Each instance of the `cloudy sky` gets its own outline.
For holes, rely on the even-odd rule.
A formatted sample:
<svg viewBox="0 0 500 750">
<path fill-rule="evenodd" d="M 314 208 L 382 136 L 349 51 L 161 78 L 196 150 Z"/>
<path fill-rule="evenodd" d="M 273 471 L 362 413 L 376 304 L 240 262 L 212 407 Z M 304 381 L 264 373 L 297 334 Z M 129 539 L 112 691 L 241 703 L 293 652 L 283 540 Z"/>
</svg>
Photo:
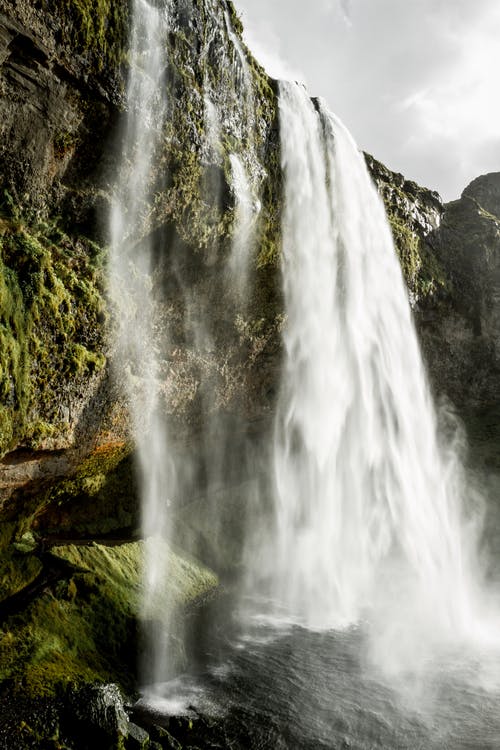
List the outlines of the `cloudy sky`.
<svg viewBox="0 0 500 750">
<path fill-rule="evenodd" d="M 445 200 L 456 199 L 468 182 L 481 173 L 500 170 L 500 0 L 234 0 L 245 26 L 247 43 L 271 75 L 296 79 L 306 83 L 312 95 L 321 95 L 351 130 L 359 144 L 393 169 L 440 192 Z"/>
</svg>

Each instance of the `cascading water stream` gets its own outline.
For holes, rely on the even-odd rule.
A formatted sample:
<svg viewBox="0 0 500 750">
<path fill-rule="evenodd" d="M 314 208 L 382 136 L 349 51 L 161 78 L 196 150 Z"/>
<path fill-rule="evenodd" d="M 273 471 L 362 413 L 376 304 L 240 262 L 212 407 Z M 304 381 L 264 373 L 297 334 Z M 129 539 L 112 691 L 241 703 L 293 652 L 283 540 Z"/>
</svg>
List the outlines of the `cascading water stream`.
<svg viewBox="0 0 500 750">
<path fill-rule="evenodd" d="M 168 579 L 169 498 L 175 494 L 175 471 L 170 457 L 167 425 L 159 407 L 159 365 L 157 361 L 156 302 L 153 284 L 153 248 L 151 228 L 148 224 L 155 162 L 168 112 L 165 81 L 167 58 L 165 47 L 169 21 L 167 4 L 155 7 L 144 0 L 134 0 L 130 46 L 130 73 L 127 92 L 127 116 L 121 165 L 111 217 L 110 293 L 115 309 L 115 366 L 117 379 L 124 387 L 130 411 L 133 431 L 136 442 L 142 513 L 142 533 L 145 540 L 144 585 L 142 608 L 145 621 L 153 618 L 159 624 L 146 638 L 146 657 L 143 666 L 143 678 L 147 684 L 153 684 L 162 678 L 168 670 L 167 641 L 170 611 L 167 583 Z"/>
<path fill-rule="evenodd" d="M 383 205 L 370 179 L 362 156 L 342 124 L 320 102 L 312 103 L 302 86 L 283 83 L 279 89 L 284 199 L 283 232 L 283 280 L 287 319 L 284 331 L 284 367 L 274 442 L 275 498 L 275 538 L 263 563 L 273 596 L 293 615 L 308 626 L 329 628 L 358 621 L 365 616 L 377 619 L 404 616 L 407 623 L 434 638 L 437 631 L 466 633 L 471 628 L 475 568 L 474 547 L 463 509 L 463 479 L 454 448 L 445 451 L 438 440 L 437 422 L 424 371 L 405 288 Z"/>
<path fill-rule="evenodd" d="M 229 431 L 244 432 L 235 417 L 226 423 L 213 407 L 218 395 L 212 379 L 198 384 L 202 427 L 197 448 L 180 447 L 170 439 L 162 371 L 168 352 L 168 331 L 162 318 L 166 304 L 161 282 L 161 262 L 154 224 L 154 194 L 160 193 L 168 179 L 157 170 L 163 155 L 165 133 L 171 117 L 168 96 L 169 51 L 167 45 L 173 12 L 169 2 L 154 3 L 143 0 L 133 0 L 130 46 L 130 70 L 127 91 L 127 111 L 122 154 L 111 218 L 110 294 L 114 307 L 116 380 L 123 386 L 130 411 L 137 456 L 145 554 L 143 582 L 142 615 L 145 637 L 142 681 L 152 697 L 174 670 L 170 653 L 173 638 L 179 637 L 172 620 L 176 597 L 169 582 L 173 568 L 170 547 L 179 499 L 203 496 L 210 513 L 213 539 L 219 534 L 219 509 L 209 496 L 224 483 L 227 466 L 225 447 L 234 441 Z M 211 19 L 212 31 L 201 54 L 206 56 L 218 35 L 227 42 L 228 77 L 233 79 L 228 92 L 215 92 L 207 76 L 204 85 L 205 142 L 200 144 L 200 159 L 212 168 L 201 189 L 206 202 L 218 209 L 224 174 L 222 139 L 228 128 L 238 127 L 242 138 L 251 145 L 254 125 L 252 80 L 246 56 L 225 9 Z M 250 155 L 231 153 L 229 159 L 234 211 L 232 251 L 220 272 L 219 293 L 227 297 L 232 307 L 244 306 L 260 202 L 255 198 L 262 169 L 255 163 L 256 179 L 249 174 Z M 192 289 L 192 282 L 175 247 L 169 247 L 169 257 L 182 302 L 184 338 L 191 348 L 189 356 L 204 365 L 216 360 L 217 330 L 212 324 L 210 310 L 212 288 L 202 297 Z M 217 265 L 220 247 L 207 251 L 207 266 Z M 244 117 L 234 112 L 240 90 L 244 100 Z M 185 553 L 197 554 L 196 544 L 185 538 Z"/>
</svg>

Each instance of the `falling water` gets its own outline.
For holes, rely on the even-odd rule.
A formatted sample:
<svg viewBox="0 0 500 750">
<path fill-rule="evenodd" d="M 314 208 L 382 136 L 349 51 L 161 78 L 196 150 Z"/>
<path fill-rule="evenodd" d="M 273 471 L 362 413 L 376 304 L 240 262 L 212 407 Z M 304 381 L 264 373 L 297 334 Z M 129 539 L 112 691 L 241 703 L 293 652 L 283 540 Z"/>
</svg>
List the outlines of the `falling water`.
<svg viewBox="0 0 500 750">
<path fill-rule="evenodd" d="M 217 494 L 227 478 L 228 464 L 226 446 L 238 444 L 240 457 L 245 455 L 244 439 L 243 428 L 235 415 L 227 420 L 217 412 L 222 386 L 213 373 L 197 385 L 201 430 L 196 447 L 181 448 L 170 439 L 159 353 L 168 351 L 169 332 L 164 319 L 165 302 L 160 281 L 161 270 L 158 266 L 158 238 L 155 245 L 153 196 L 163 190 L 168 178 L 157 168 L 162 162 L 165 132 L 171 115 L 167 98 L 168 54 L 167 44 L 171 22 L 170 4 L 133 0 L 126 124 L 123 136 L 123 149 L 111 219 L 112 252 L 109 267 L 110 291 L 115 310 L 115 379 L 124 386 L 136 444 L 142 514 L 142 536 L 146 540 L 142 606 L 145 641 L 142 681 L 155 692 L 175 668 L 170 655 L 175 627 L 172 618 L 175 603 L 169 582 L 171 567 L 169 543 L 174 530 L 178 499 L 204 498 L 204 507 L 196 516 L 205 518 L 209 514 L 211 540 L 218 540 L 221 511 L 217 504 Z M 226 297 L 233 317 L 243 309 L 259 210 L 258 190 L 263 171 L 253 152 L 255 118 L 252 79 L 244 50 L 233 28 L 227 11 L 210 18 L 211 29 L 201 56 L 208 57 L 210 45 L 220 36 L 227 39 L 227 90 L 215 91 L 208 75 L 204 83 L 203 102 L 205 137 L 200 147 L 200 159 L 208 169 L 203 190 L 206 203 L 219 211 L 224 175 L 225 138 L 236 130 L 245 144 L 239 151 L 228 154 L 230 185 L 234 206 L 232 249 L 224 269 L 220 262 L 221 248 L 216 246 L 207 253 L 206 262 L 220 277 L 200 295 L 175 246 L 169 247 L 169 257 L 184 311 L 182 321 L 184 340 L 190 344 L 190 356 L 205 374 L 223 354 L 214 350 L 221 345 L 212 295 Z M 186 553 L 199 554 L 195 540 L 183 538 Z M 242 94 L 245 112 L 239 112 Z"/>
<path fill-rule="evenodd" d="M 284 184 L 283 228 L 284 356 L 273 446 L 260 445 L 263 454 L 271 453 L 272 478 L 261 479 L 261 455 L 254 462 L 242 414 L 223 414 L 224 380 L 209 367 L 222 361 L 222 371 L 232 352 L 216 351 L 225 345 L 212 304 L 230 326 L 241 307 L 232 285 L 248 296 L 247 274 L 256 239 L 258 181 L 264 179 L 252 146 L 254 119 L 251 76 L 242 47 L 225 13 L 222 20 L 231 44 L 233 88 L 244 91 L 240 109 L 204 81 L 205 144 L 199 149 L 209 176 L 205 190 L 223 191 L 223 178 L 229 177 L 235 216 L 231 254 L 214 251 L 196 284 L 178 268 L 173 268 L 184 315 L 182 332 L 203 377 L 197 394 L 201 433 L 197 442 L 176 456 L 160 404 L 160 365 L 155 352 L 166 349 L 156 288 L 151 218 L 152 195 L 158 190 L 158 157 L 168 112 L 165 84 L 169 11 L 134 0 L 127 121 L 121 167 L 112 217 L 111 294 L 116 307 L 116 370 L 125 387 L 137 443 L 146 548 L 143 619 L 149 622 L 143 680 L 154 687 L 145 700 L 177 693 L 183 680 L 165 684 L 172 671 L 169 657 L 172 605 L 168 591 L 171 499 L 199 496 L 200 506 L 186 505 L 195 533 L 181 544 L 196 555 L 207 538 L 234 562 L 244 541 L 232 533 L 245 513 L 249 533 L 244 556 L 251 593 L 269 593 L 279 613 L 310 628 L 250 628 L 235 644 L 216 626 L 214 654 L 225 653 L 217 639 L 222 637 L 230 659 L 214 665 L 207 694 L 227 707 L 241 703 L 245 723 L 250 711 L 252 730 L 260 722 L 286 726 L 297 747 L 348 746 L 362 737 L 369 743 L 358 747 L 410 747 L 413 718 L 405 716 L 384 684 L 365 677 L 363 628 L 337 632 L 337 627 L 369 620 L 371 629 L 382 633 L 376 643 L 400 665 L 422 657 L 420 644 L 468 633 L 475 627 L 474 612 L 478 611 L 474 514 L 466 509 L 465 484 L 454 445 L 442 446 L 402 277 L 382 205 L 361 156 L 342 124 L 319 102 L 313 103 L 299 85 L 280 84 L 281 149 Z M 455 718 L 466 710 L 474 733 L 476 692 L 460 689 L 447 706 L 456 737 Z M 231 494 L 236 524 L 228 524 L 222 507 Z M 237 131 L 243 148 L 230 154 L 227 144 Z M 204 529 L 195 529 L 205 506 Z M 209 205 L 223 206 L 219 193 Z M 381 744 L 372 742 L 375 730 L 381 734 Z M 266 740 L 261 747 L 276 747 L 280 743 Z M 385 717 L 400 724 L 393 732 Z M 169 248 L 169 261 L 176 258 L 176 248 Z M 425 721 L 418 736 L 428 736 Z M 307 737 L 322 739 L 306 745 Z M 294 712 L 301 721 L 289 722 Z"/>
<path fill-rule="evenodd" d="M 236 210 L 234 234 L 230 262 L 231 281 L 241 298 L 244 294 L 247 286 L 252 252 L 255 246 L 255 219 L 260 209 L 260 203 L 254 203 L 252 191 L 248 176 L 240 159 L 236 154 L 231 154 L 230 161 L 232 170 L 233 190 L 235 197 Z"/>
<path fill-rule="evenodd" d="M 402 275 L 383 207 L 369 176 L 364 161 L 346 129 L 320 102 L 311 102 L 302 86 L 283 83 L 280 92 L 282 163 L 285 185 L 283 228 L 283 278 L 287 320 L 284 332 L 284 368 L 274 441 L 276 539 L 271 558 L 264 563 L 272 569 L 272 593 L 288 611 L 309 626 L 329 628 L 380 615 L 389 629 L 391 618 L 402 616 L 422 635 L 467 631 L 471 624 L 474 560 L 463 504 L 463 481 L 454 449 L 444 450 L 438 438 L 436 415 L 428 387 Z"/>
<path fill-rule="evenodd" d="M 136 443 L 142 502 L 142 534 L 146 540 L 143 609 L 143 619 L 157 622 L 154 632 L 148 632 L 143 676 L 147 683 L 154 683 L 166 674 L 168 668 L 167 660 L 170 605 L 167 585 L 168 575 L 169 499 L 175 492 L 175 473 L 170 456 L 167 427 L 159 407 L 159 381 L 157 356 L 157 314 L 153 280 L 153 245 L 149 221 L 155 159 L 160 145 L 167 112 L 165 74 L 167 62 L 165 47 L 169 20 L 167 5 L 154 7 L 144 0 L 134 0 L 130 49 L 130 73 L 127 94 L 127 115 L 121 166 L 111 218 L 111 242 L 110 277 L 111 295 L 115 308 L 115 366 L 117 379 L 125 388 Z"/>
<path fill-rule="evenodd" d="M 237 88 L 243 91 L 244 98 L 243 103 L 246 115 L 247 125 L 250 129 L 255 116 L 255 107 L 253 91 L 253 81 L 246 55 L 244 51 L 240 40 L 233 28 L 228 12 L 226 11 L 224 15 L 228 37 L 235 52 L 239 63 L 238 80 L 236 80 Z"/>
</svg>

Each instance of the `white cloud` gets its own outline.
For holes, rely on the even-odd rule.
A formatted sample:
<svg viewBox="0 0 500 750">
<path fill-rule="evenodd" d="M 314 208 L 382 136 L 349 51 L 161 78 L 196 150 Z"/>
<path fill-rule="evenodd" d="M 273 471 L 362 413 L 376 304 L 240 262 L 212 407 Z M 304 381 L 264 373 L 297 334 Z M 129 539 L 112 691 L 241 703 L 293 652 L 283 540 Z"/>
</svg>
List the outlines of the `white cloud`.
<svg viewBox="0 0 500 750">
<path fill-rule="evenodd" d="M 273 76 L 307 81 L 312 95 L 321 95 L 350 128 L 361 147 L 373 153 L 390 167 L 440 191 L 447 199 L 458 195 L 467 182 L 482 172 L 500 170 L 500 152 L 496 153 L 500 130 L 500 86 L 497 80 L 500 66 L 500 6 L 497 0 L 325 0 L 247 0 L 236 0 L 245 11 L 243 19 L 248 26 L 248 43 Z"/>
<path fill-rule="evenodd" d="M 264 23 L 255 23 L 243 13 L 242 18 L 244 25 L 244 38 L 245 42 L 255 57 L 265 69 L 271 77 L 278 79 L 301 81 L 307 85 L 307 76 L 303 72 L 284 56 L 281 50 L 280 38 L 274 31 L 271 26 Z"/>
<path fill-rule="evenodd" d="M 340 0 L 340 6 L 345 22 L 350 26 L 352 25 L 351 14 L 351 5 L 350 0 Z"/>
</svg>

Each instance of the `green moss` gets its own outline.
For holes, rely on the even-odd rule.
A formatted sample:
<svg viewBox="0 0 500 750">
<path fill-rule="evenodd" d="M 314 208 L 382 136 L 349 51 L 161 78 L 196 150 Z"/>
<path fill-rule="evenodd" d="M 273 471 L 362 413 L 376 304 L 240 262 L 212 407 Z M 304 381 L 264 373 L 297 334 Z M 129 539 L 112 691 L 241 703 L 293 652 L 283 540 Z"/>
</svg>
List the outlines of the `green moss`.
<svg viewBox="0 0 500 750">
<path fill-rule="evenodd" d="M 65 535 L 86 538 L 99 537 L 137 527 L 139 523 L 137 493 L 135 485 L 135 475 L 130 446 L 122 443 L 102 445 L 79 465 L 74 474 L 55 483 L 48 489 L 34 498 L 31 507 L 25 508 L 26 527 L 32 527 L 42 538 Z"/>
<path fill-rule="evenodd" d="M 29 423 L 26 429 L 25 436 L 25 440 L 29 443 L 32 448 L 36 450 L 43 446 L 47 440 L 53 438 L 62 433 L 64 429 L 64 425 L 54 424 L 48 423 L 42 420 Z"/>
<path fill-rule="evenodd" d="M 104 308 L 102 292 L 102 274 L 95 247 L 81 241 L 75 244 L 61 231 L 47 225 L 29 226 L 11 218 L 0 219 L 0 395 L 2 402 L 0 409 L 0 455 L 9 450 L 17 441 L 33 439 L 33 447 L 41 443 L 44 436 L 52 435 L 61 428 L 57 401 L 54 397 L 59 382 L 85 376 L 103 368 L 105 361 L 102 351 Z"/>
<path fill-rule="evenodd" d="M 52 695 L 59 687 L 91 681 L 117 681 L 130 690 L 136 655 L 136 622 L 139 615 L 144 546 L 141 542 L 114 547 L 95 546 L 89 547 L 66 546 L 55 549 L 54 555 L 72 567 L 73 573 L 38 598 L 21 614 L 8 618 L 0 630 L 0 680 L 14 680 L 17 688 L 32 696 Z M 169 579 L 174 606 L 182 606 L 218 584 L 213 574 L 170 552 Z"/>
<path fill-rule="evenodd" d="M 415 284 L 422 264 L 419 252 L 420 239 L 417 234 L 413 232 L 400 220 L 393 215 L 389 215 L 389 219 L 393 236 L 402 266 L 403 273 L 408 284 L 412 288 Z"/>
<path fill-rule="evenodd" d="M 61 131 L 56 133 L 53 139 L 53 144 L 55 156 L 60 159 L 66 157 L 69 153 L 73 151 L 76 146 L 78 139 L 75 133 L 65 131 Z"/>
<path fill-rule="evenodd" d="M 98 71 L 115 67 L 124 60 L 127 39 L 128 21 L 128 2 L 124 0 L 44 0 L 45 9 L 50 12 L 55 9 L 62 15 L 63 21 L 67 24 L 72 43 L 77 52 L 91 54 L 94 66 Z"/>
<path fill-rule="evenodd" d="M 21 554 L 12 549 L 6 551 L 2 549 L 0 565 L 0 602 L 17 593 L 23 589 L 33 581 L 38 576 L 42 569 L 42 564 L 38 558 Z"/>
<path fill-rule="evenodd" d="M 228 0 L 227 4 L 230 18 L 232 26 L 234 30 L 240 37 L 243 33 L 243 24 L 237 12 L 232 0 Z"/>
<path fill-rule="evenodd" d="M 96 352 L 90 351 L 85 347 L 79 343 L 75 343 L 71 347 L 68 354 L 68 364 L 70 373 L 77 375 L 82 375 L 102 370 L 105 365 L 106 360 L 104 356 L 101 352 Z"/>
<path fill-rule="evenodd" d="M 402 269 L 408 288 L 417 300 L 433 295 L 440 289 L 444 289 L 446 285 L 445 273 L 437 260 L 435 255 L 420 237 L 398 218 L 388 212 L 388 217 Z"/>
</svg>

